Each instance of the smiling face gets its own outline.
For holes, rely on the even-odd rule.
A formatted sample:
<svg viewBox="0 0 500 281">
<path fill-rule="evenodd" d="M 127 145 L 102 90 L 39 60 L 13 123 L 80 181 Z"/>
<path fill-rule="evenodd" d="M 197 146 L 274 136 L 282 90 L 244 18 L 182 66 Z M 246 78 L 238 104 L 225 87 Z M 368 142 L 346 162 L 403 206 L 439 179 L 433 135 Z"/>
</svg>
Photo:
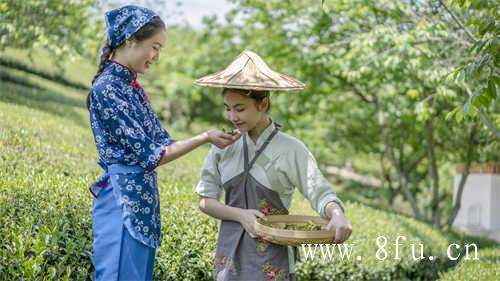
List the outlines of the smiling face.
<svg viewBox="0 0 500 281">
<path fill-rule="evenodd" d="M 133 40 L 134 39 L 127 40 L 125 46 L 127 54 L 128 60 L 128 65 L 135 71 L 142 74 L 150 67 L 150 65 L 158 61 L 160 57 L 160 52 L 165 43 L 166 39 L 166 33 L 163 29 L 159 30 L 151 37 L 141 41 Z"/>
<path fill-rule="evenodd" d="M 247 90 L 227 89 L 224 92 L 224 109 L 225 117 L 237 128 L 243 133 L 255 129 L 258 123 L 265 120 L 267 111 L 269 106 L 269 99 L 266 97 L 260 102 L 252 98 L 245 95 L 248 91 Z"/>
</svg>

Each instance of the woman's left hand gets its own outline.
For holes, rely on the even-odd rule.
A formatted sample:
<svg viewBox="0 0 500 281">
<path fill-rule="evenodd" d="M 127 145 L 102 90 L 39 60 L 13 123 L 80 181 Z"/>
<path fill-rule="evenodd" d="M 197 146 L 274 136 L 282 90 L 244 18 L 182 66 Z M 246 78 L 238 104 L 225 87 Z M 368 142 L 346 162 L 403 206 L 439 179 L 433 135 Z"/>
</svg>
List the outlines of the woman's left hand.
<svg viewBox="0 0 500 281">
<path fill-rule="evenodd" d="M 332 202 L 327 205 L 326 209 L 326 213 L 331 217 L 329 222 L 325 229 L 328 230 L 335 230 L 335 235 L 334 244 L 340 244 L 346 241 L 350 236 L 352 232 L 352 227 L 339 205 L 333 202 Z"/>
</svg>

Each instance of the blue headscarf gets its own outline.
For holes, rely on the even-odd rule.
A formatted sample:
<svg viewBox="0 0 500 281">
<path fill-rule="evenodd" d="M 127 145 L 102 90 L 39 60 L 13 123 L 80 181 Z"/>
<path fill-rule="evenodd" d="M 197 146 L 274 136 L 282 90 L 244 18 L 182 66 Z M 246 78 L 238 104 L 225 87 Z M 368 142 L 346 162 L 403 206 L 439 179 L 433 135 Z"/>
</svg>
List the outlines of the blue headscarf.
<svg viewBox="0 0 500 281">
<path fill-rule="evenodd" d="M 128 5 L 106 12 L 105 17 L 108 35 L 108 43 L 112 48 L 116 48 L 121 45 L 124 41 L 128 39 L 136 32 L 155 17 L 158 15 L 149 9 L 142 7 L 132 5 Z"/>
</svg>

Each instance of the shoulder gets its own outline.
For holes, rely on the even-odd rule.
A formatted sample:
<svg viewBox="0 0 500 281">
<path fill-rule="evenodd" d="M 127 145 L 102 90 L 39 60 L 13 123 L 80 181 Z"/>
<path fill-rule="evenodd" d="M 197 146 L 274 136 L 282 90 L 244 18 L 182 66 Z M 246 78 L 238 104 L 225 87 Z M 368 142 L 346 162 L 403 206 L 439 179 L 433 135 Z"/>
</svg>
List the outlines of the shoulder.
<svg viewBox="0 0 500 281">
<path fill-rule="evenodd" d="M 112 75 L 104 73 L 98 77 L 92 86 L 91 91 L 92 99 L 98 102 L 118 102 L 127 100 L 127 93 L 128 89 L 121 81 Z"/>
<path fill-rule="evenodd" d="M 280 131 L 276 136 L 277 142 L 277 144 L 281 147 L 285 148 L 288 152 L 293 152 L 298 153 L 296 152 L 305 153 L 309 153 L 309 151 L 305 144 L 302 141 L 295 137 L 289 134 Z"/>
<path fill-rule="evenodd" d="M 286 133 L 280 132 L 277 136 L 276 149 L 280 155 L 280 157 L 285 163 L 284 165 L 288 167 L 292 166 L 298 163 L 307 163 L 310 161 L 316 161 L 314 156 L 304 142 L 297 138 L 291 135 Z"/>
<path fill-rule="evenodd" d="M 92 86 L 91 90 L 94 92 L 106 92 L 115 91 L 124 92 L 132 90 L 132 86 L 128 83 L 121 77 L 118 75 L 116 75 L 112 67 L 114 65 L 108 64 L 104 69 L 101 74 L 97 77 Z"/>
<path fill-rule="evenodd" d="M 120 89 L 124 87 L 125 85 L 123 81 L 118 77 L 109 72 L 105 71 L 99 75 L 94 82 L 91 89 L 93 91 L 105 91 L 111 89 Z"/>
</svg>

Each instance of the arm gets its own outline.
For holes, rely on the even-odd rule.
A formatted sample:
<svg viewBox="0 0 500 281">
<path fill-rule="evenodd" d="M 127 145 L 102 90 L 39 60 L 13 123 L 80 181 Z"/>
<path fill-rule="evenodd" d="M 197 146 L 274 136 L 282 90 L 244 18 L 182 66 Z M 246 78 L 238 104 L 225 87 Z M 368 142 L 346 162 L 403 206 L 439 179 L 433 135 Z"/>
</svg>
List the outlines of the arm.
<svg viewBox="0 0 500 281">
<path fill-rule="evenodd" d="M 291 184 L 297 188 L 300 192 L 309 202 L 311 207 L 323 218 L 329 218 L 326 212 L 326 205 L 331 202 L 336 202 L 339 207 L 343 208 L 341 200 L 337 196 L 331 185 L 322 174 L 312 153 L 302 144 L 300 144 L 287 154 L 287 159 L 284 170 Z"/>
<path fill-rule="evenodd" d="M 213 146 L 210 150 L 205 160 L 204 166 L 201 172 L 201 178 L 196 188 L 196 192 L 199 196 L 199 207 L 202 212 L 217 219 L 237 222 L 240 223 L 251 236 L 255 236 L 254 226 L 256 217 L 264 217 L 264 214 L 256 210 L 243 209 L 226 205 L 220 202 L 219 200 L 224 190 L 222 186 L 221 175 L 218 167 L 221 157 L 220 150 Z"/>
<path fill-rule="evenodd" d="M 213 198 L 199 196 L 199 209 L 204 213 L 214 218 L 221 220 L 228 220 L 238 222 L 240 221 L 240 208 L 228 206 Z"/>
<path fill-rule="evenodd" d="M 352 232 L 352 227 L 347 218 L 344 214 L 343 209 L 337 203 L 332 201 L 327 204 L 325 208 L 325 212 L 330 221 L 325 229 L 330 230 L 335 230 L 336 233 L 334 243 L 338 244 L 342 243 L 348 239 Z"/>
<path fill-rule="evenodd" d="M 228 206 L 213 198 L 199 196 L 199 207 L 202 212 L 208 215 L 217 219 L 234 221 L 240 223 L 245 229 L 251 237 L 256 237 L 255 232 L 255 222 L 256 218 L 262 218 L 266 216 L 258 210 L 250 209 L 245 209 Z"/>
<path fill-rule="evenodd" d="M 158 165 L 162 165 L 172 161 L 182 156 L 200 146 L 206 143 L 211 143 L 215 145 L 220 148 L 224 147 L 231 144 L 239 138 L 242 134 L 238 134 L 233 136 L 229 134 L 223 133 L 217 130 L 210 130 L 200 134 L 191 138 L 184 140 L 175 142 L 165 147 L 164 153 Z"/>
<path fill-rule="evenodd" d="M 335 230 L 335 236 L 334 243 L 342 243 L 347 239 L 352 231 L 352 227 L 344 214 L 344 209 L 341 201 L 333 190 L 330 184 L 322 174 L 313 155 L 305 146 L 300 146 L 295 152 L 290 154 L 291 159 L 287 162 L 293 166 L 289 168 L 290 173 L 289 177 L 294 185 L 298 187 L 303 196 L 308 200 L 313 208 L 323 217 L 329 219 L 329 223 L 326 227 L 327 230 Z"/>
<path fill-rule="evenodd" d="M 139 165 L 149 172 L 153 171 L 158 166 L 169 162 L 178 158 L 205 143 L 209 142 L 220 148 L 229 145 L 239 138 L 241 134 L 234 135 L 226 134 L 217 130 L 210 130 L 201 134 L 186 140 L 177 142 L 170 142 L 170 136 L 161 126 L 157 120 L 156 128 L 160 130 L 159 134 L 163 140 L 153 140 L 146 134 L 140 122 L 135 115 L 131 114 L 132 110 L 130 105 L 122 94 L 118 86 L 108 85 L 105 89 L 101 89 L 98 93 L 93 93 L 93 99 L 99 108 L 100 117 L 114 139 L 132 152 Z"/>
</svg>

